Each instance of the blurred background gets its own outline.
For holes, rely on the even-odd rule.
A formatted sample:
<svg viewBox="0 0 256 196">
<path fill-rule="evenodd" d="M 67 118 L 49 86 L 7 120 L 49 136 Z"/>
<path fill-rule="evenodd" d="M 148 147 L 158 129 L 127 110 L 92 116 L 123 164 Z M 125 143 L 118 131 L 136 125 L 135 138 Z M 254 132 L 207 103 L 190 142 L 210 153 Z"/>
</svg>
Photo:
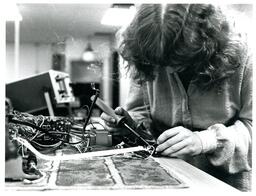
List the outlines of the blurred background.
<svg viewBox="0 0 256 196">
<path fill-rule="evenodd" d="M 129 80 L 125 73 L 124 64 L 117 52 L 117 44 L 116 33 L 130 22 L 134 15 L 137 5 L 131 4 L 12 4 L 8 9 L 9 17 L 6 23 L 6 84 L 11 83 L 41 73 L 46 72 L 51 69 L 58 71 L 65 72 L 69 74 L 72 84 L 71 84 L 75 98 L 75 102 L 70 105 L 74 108 L 79 108 L 85 104 L 89 105 L 88 96 L 92 94 L 91 89 L 91 82 L 95 83 L 96 87 L 100 89 L 100 96 L 108 104 L 114 108 L 120 105 L 124 105 L 129 86 Z M 252 5 L 246 4 L 234 4 L 232 5 L 227 5 L 228 10 L 234 11 L 241 22 L 237 24 L 237 28 L 244 29 L 249 27 L 250 20 L 252 19 Z"/>
</svg>

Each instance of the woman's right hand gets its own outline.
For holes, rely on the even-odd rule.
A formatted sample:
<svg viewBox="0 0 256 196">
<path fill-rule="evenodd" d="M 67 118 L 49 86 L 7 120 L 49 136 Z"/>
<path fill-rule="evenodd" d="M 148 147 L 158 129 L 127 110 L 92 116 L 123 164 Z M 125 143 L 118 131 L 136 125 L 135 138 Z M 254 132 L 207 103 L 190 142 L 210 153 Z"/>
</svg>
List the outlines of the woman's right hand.
<svg viewBox="0 0 256 196">
<path fill-rule="evenodd" d="M 104 122 L 104 126 L 106 130 L 107 130 L 113 135 L 125 135 L 129 133 L 129 131 L 125 128 L 120 125 L 118 125 L 115 119 L 109 115 L 103 112 L 101 115 L 101 119 L 102 118 Z M 130 127 L 135 128 L 136 126 L 136 124 L 131 117 L 128 112 L 121 107 L 118 107 L 114 110 L 116 115 L 123 117 L 125 117 L 125 121 Z"/>
</svg>

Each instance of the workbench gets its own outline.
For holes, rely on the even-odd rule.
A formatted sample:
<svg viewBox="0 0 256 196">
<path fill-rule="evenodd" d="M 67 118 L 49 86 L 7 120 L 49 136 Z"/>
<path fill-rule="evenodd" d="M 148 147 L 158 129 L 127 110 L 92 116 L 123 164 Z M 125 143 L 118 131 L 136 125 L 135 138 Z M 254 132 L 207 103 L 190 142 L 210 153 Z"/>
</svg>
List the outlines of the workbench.
<svg viewBox="0 0 256 196">
<path fill-rule="evenodd" d="M 36 190 L 40 191 L 47 190 L 120 190 L 143 189 L 149 190 L 153 189 L 178 190 L 201 190 L 203 189 L 229 191 L 238 191 L 238 190 L 227 184 L 215 178 L 199 169 L 180 159 L 160 157 L 156 158 L 151 157 L 147 159 L 129 158 L 121 157 L 124 155 L 114 155 L 116 156 L 100 157 L 80 160 L 54 161 L 38 160 L 38 168 L 44 173 L 44 177 L 40 179 L 37 183 L 25 183 L 21 181 L 11 182 L 5 182 L 5 190 Z"/>
</svg>

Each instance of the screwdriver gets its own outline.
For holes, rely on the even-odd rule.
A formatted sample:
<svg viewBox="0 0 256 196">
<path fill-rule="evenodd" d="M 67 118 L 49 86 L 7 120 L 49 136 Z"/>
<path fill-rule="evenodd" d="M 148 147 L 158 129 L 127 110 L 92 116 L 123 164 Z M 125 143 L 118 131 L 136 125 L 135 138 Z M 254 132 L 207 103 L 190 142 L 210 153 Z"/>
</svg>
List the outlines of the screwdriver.
<svg viewBox="0 0 256 196">
<path fill-rule="evenodd" d="M 106 104 L 105 105 L 104 101 L 99 98 L 97 98 L 96 102 L 95 102 L 98 107 L 104 112 L 109 115 L 113 118 L 115 119 L 117 125 L 123 125 L 125 127 L 131 132 L 135 135 L 144 143 L 148 146 L 150 146 L 150 144 L 144 139 L 133 129 L 126 123 L 125 122 L 125 116 L 120 116 L 116 115 L 114 110 Z M 94 96 L 95 98 L 94 94 L 91 98 L 91 100 L 94 100 Z"/>
</svg>

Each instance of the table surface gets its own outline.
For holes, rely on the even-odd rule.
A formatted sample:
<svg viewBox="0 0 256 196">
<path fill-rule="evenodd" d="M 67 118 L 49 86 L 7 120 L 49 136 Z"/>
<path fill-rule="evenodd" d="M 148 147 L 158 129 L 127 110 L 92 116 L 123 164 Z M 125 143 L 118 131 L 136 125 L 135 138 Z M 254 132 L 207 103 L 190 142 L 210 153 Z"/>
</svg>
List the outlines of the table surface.
<svg viewBox="0 0 256 196">
<path fill-rule="evenodd" d="M 203 171 L 184 161 L 180 159 L 168 158 L 159 158 L 158 160 L 161 164 L 161 165 L 165 166 L 171 170 L 172 170 L 172 172 L 176 174 L 183 180 L 188 184 L 189 188 L 198 190 L 207 189 L 221 190 L 234 191 L 239 191 L 233 187 L 210 175 Z"/>
<path fill-rule="evenodd" d="M 182 160 L 173 158 L 162 158 L 164 157 L 152 158 L 153 162 L 159 163 L 162 168 L 181 182 L 178 186 L 173 185 L 169 186 L 152 186 L 141 186 L 137 184 L 130 186 L 124 186 L 124 183 L 120 183 L 121 179 L 120 171 L 113 172 L 117 164 L 113 164 L 112 157 L 104 157 L 98 160 L 103 160 L 107 166 L 105 170 L 111 172 L 111 175 L 99 176 L 102 174 L 96 174 L 98 169 L 104 170 L 102 166 L 93 163 L 89 164 L 88 160 L 82 160 L 70 162 L 51 161 L 39 160 L 38 166 L 45 175 L 43 178 L 36 183 L 25 183 L 21 181 L 15 182 L 6 182 L 4 187 L 8 190 L 63 190 L 82 189 L 80 190 L 89 189 L 153 189 L 161 189 L 163 188 L 168 189 L 189 190 L 193 189 L 198 190 L 206 189 L 217 190 L 238 191 L 238 190 L 227 184 L 219 180 L 197 168 Z M 102 178 L 104 182 L 102 183 L 107 183 L 107 186 L 101 186 L 101 180 L 90 182 L 87 177 L 89 175 L 93 176 L 95 174 Z M 109 181 L 110 177 L 113 179 L 114 185 Z M 130 172 L 127 167 L 122 170 L 128 172 Z M 96 173 L 91 172 L 93 166 Z M 83 164 L 78 165 L 79 161 Z M 142 182 L 140 180 L 136 179 L 138 182 Z M 75 178 L 76 182 L 71 178 Z"/>
</svg>

